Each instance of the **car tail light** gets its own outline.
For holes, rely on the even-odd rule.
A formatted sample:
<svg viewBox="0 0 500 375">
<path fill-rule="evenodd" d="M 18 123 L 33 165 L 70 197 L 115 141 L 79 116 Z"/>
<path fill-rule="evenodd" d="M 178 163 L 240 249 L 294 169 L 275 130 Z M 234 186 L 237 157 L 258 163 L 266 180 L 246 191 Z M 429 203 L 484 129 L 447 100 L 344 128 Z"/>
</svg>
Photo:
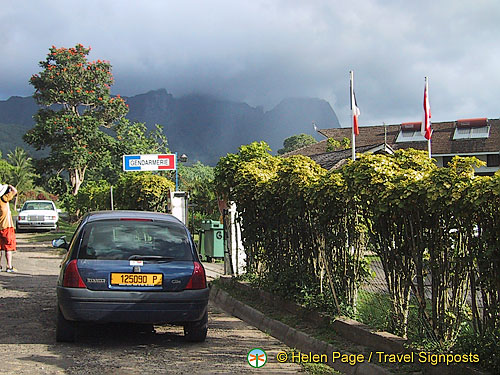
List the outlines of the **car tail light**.
<svg viewBox="0 0 500 375">
<path fill-rule="evenodd" d="M 70 261 L 66 268 L 64 275 L 63 282 L 63 286 L 65 287 L 82 288 L 86 288 L 86 286 L 83 281 L 79 273 L 77 265 L 77 260 L 74 260 Z"/>
<path fill-rule="evenodd" d="M 121 218 L 118 220 L 123 221 L 153 221 L 152 219 L 140 218 Z"/>
<path fill-rule="evenodd" d="M 194 268 L 193 273 L 185 289 L 202 289 L 206 288 L 206 278 L 204 269 L 200 263 L 198 262 L 194 262 Z"/>
</svg>

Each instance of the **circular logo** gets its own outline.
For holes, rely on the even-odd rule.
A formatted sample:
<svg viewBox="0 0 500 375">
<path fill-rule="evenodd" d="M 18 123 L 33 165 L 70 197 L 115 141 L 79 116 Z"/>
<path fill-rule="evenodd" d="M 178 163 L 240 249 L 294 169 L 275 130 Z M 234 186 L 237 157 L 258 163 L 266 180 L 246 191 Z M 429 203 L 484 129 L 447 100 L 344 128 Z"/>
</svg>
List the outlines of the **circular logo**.
<svg viewBox="0 0 500 375">
<path fill-rule="evenodd" d="M 259 368 L 264 366 L 266 364 L 267 360 L 267 356 L 266 352 L 262 349 L 258 348 L 253 348 L 255 349 L 250 350 L 247 355 L 247 360 L 250 366 L 255 368 Z"/>
<path fill-rule="evenodd" d="M 216 234 L 216 238 L 218 239 L 222 239 L 222 231 L 217 231 Z"/>
</svg>

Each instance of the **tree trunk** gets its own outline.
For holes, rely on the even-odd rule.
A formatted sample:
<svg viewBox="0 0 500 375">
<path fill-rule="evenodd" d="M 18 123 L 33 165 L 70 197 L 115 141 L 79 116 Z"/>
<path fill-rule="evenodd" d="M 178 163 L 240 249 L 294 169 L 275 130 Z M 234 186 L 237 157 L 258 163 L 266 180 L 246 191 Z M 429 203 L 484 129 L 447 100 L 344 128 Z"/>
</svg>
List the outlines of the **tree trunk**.
<svg viewBox="0 0 500 375">
<path fill-rule="evenodd" d="M 76 196 L 82 183 L 83 182 L 86 169 L 86 166 L 85 166 L 81 168 L 76 168 L 69 170 L 69 173 L 70 181 L 72 189 L 71 191 L 73 196 Z"/>
</svg>

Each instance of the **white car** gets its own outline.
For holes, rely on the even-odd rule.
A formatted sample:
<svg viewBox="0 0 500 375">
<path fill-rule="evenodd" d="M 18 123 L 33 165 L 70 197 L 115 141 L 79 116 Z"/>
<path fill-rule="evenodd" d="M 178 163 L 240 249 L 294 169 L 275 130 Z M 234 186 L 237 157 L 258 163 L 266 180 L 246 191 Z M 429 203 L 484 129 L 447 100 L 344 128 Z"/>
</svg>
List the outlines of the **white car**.
<svg viewBox="0 0 500 375">
<path fill-rule="evenodd" d="M 53 201 L 49 200 L 28 200 L 23 205 L 16 219 L 16 229 L 18 232 L 22 230 L 47 229 L 50 230 L 57 228 L 57 224 L 61 210 L 57 209 Z"/>
</svg>

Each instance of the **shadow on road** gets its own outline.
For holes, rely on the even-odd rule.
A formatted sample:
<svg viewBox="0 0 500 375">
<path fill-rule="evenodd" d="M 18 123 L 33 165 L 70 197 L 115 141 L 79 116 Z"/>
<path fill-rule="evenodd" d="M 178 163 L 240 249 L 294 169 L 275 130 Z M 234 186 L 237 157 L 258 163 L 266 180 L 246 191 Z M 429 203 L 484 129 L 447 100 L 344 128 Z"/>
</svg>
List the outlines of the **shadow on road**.
<svg viewBox="0 0 500 375">
<path fill-rule="evenodd" d="M 47 275 L 10 274 L 0 273 L 0 309 L 2 316 L 2 328 L 0 332 L 0 344 L 40 344 L 55 345 L 56 303 L 56 288 L 57 276 Z M 105 344 L 112 346 L 120 346 L 135 345 L 147 343 L 162 344 L 173 342 L 180 343 L 184 342 L 182 327 L 157 327 L 156 332 L 147 331 L 148 326 L 119 324 L 82 324 L 78 331 L 78 344 L 84 345 Z"/>
</svg>

